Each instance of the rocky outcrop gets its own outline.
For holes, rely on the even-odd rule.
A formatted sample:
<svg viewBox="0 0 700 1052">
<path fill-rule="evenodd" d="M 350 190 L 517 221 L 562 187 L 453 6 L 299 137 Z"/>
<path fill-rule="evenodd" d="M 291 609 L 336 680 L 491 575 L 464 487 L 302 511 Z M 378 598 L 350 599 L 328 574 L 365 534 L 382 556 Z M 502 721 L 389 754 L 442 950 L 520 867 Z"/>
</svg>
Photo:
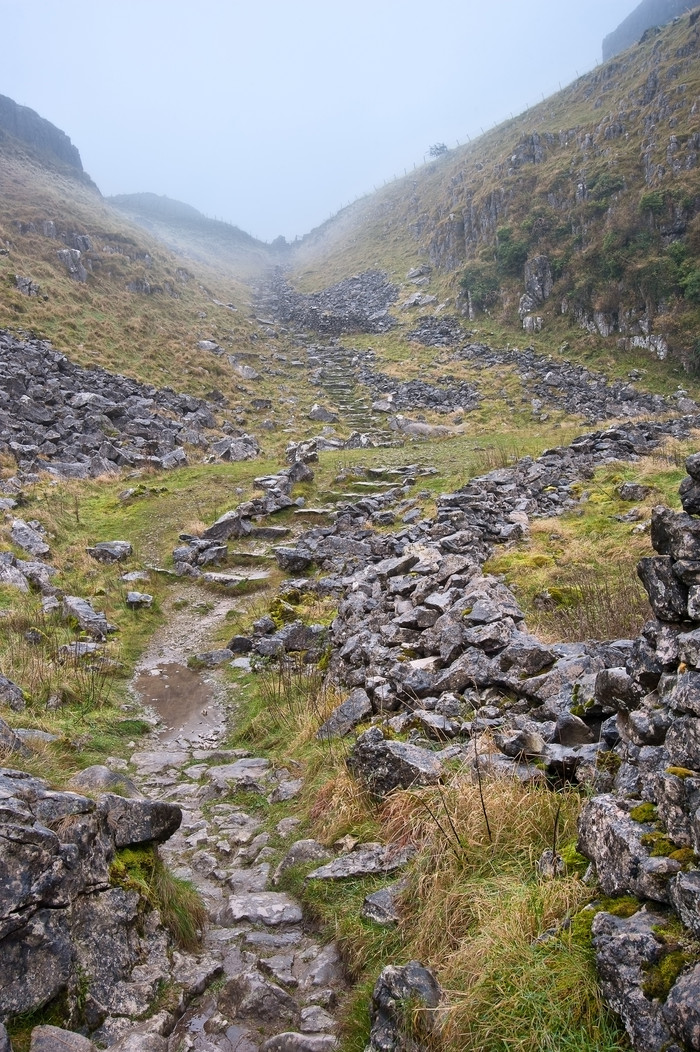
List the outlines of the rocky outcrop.
<svg viewBox="0 0 700 1052">
<path fill-rule="evenodd" d="M 0 990 L 0 1018 L 5 1019 L 36 1010 L 62 996 L 76 1012 L 79 1005 L 92 1030 L 109 1014 L 131 1016 L 145 1011 L 169 971 L 168 939 L 156 916 L 135 889 L 113 883 L 110 868 L 119 848 L 147 846 L 171 837 L 181 822 L 181 809 L 174 804 L 105 794 L 96 801 L 77 793 L 52 790 L 45 781 L 5 767 L 0 770 Z"/>
<path fill-rule="evenodd" d="M 76 174 L 83 175 L 83 168 L 79 152 L 67 135 L 28 107 L 19 105 L 8 97 L 0 95 L 0 129 L 25 143 L 45 159 L 49 159 L 74 170 Z"/>
<path fill-rule="evenodd" d="M 646 30 L 665 24 L 696 6 L 693 0 L 643 0 L 640 4 L 632 11 L 616 29 L 605 37 L 602 45 L 603 63 L 626 49 L 639 42 Z"/>
</svg>

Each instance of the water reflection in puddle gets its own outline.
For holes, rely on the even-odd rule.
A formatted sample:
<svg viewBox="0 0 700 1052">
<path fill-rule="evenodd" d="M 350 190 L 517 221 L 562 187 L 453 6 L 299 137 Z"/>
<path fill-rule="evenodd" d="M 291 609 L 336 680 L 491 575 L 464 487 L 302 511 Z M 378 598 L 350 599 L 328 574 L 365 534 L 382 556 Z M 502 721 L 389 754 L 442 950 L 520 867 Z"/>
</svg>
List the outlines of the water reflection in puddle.
<svg viewBox="0 0 700 1052">
<path fill-rule="evenodd" d="M 141 697 L 144 704 L 154 709 L 161 719 L 165 740 L 177 737 L 206 737 L 221 726 L 222 718 L 221 707 L 215 699 L 212 685 L 206 682 L 200 674 L 178 663 L 171 662 L 142 671 L 134 681 L 133 688 Z"/>
</svg>

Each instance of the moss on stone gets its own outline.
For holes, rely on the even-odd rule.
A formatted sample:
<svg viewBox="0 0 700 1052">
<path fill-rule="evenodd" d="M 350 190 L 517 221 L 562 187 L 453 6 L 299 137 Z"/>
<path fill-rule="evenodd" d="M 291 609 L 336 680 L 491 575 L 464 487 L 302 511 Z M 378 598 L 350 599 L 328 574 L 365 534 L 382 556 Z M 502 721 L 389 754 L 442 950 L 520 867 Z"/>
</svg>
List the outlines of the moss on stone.
<svg viewBox="0 0 700 1052">
<path fill-rule="evenodd" d="M 657 807 L 649 802 L 645 802 L 632 809 L 629 813 L 630 818 L 634 821 L 639 823 L 652 822 L 657 820 L 658 816 Z"/>
<path fill-rule="evenodd" d="M 642 845 L 650 849 L 650 853 L 651 857 L 669 857 L 679 848 L 666 834 L 660 831 L 656 831 L 650 833 L 644 834 L 641 839 Z"/>
<path fill-rule="evenodd" d="M 675 850 L 669 855 L 670 858 L 680 863 L 685 868 L 695 865 L 698 859 L 691 847 L 683 847 Z"/>
<path fill-rule="evenodd" d="M 620 896 L 618 897 L 604 897 L 596 900 L 579 911 L 572 919 L 570 928 L 572 940 L 579 944 L 589 945 L 592 939 L 592 926 L 595 916 L 602 911 L 618 917 L 627 918 L 638 912 L 642 905 L 640 901 L 632 896 Z"/>
<path fill-rule="evenodd" d="M 681 949 L 676 949 L 666 954 L 655 964 L 650 963 L 644 966 L 647 977 L 644 982 L 642 988 L 646 998 L 665 1001 L 672 987 L 685 967 L 690 961 L 690 955 Z"/>
<path fill-rule="evenodd" d="M 684 779 L 697 776 L 697 772 L 690 769 L 678 766 L 670 766 L 666 768 L 666 774 L 674 776 L 681 779 Z"/>
</svg>

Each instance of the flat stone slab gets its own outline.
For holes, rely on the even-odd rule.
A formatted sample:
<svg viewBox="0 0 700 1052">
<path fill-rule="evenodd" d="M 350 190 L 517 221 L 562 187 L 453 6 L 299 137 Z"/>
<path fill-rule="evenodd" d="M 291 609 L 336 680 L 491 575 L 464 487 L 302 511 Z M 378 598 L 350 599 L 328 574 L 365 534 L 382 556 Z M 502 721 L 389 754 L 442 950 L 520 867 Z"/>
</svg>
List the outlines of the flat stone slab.
<svg viewBox="0 0 700 1052">
<path fill-rule="evenodd" d="M 233 784 L 246 783 L 268 778 L 270 770 L 270 761 L 260 758 L 243 758 L 231 764 L 210 767 L 208 774 L 208 778 L 216 787 L 225 790 Z"/>
<path fill-rule="evenodd" d="M 159 773 L 169 768 L 182 768 L 189 760 L 189 753 L 183 750 L 161 750 L 157 751 L 144 751 L 132 753 L 131 761 L 139 770 L 140 774 L 152 774 Z"/>
<path fill-rule="evenodd" d="M 202 579 L 206 582 L 218 585 L 224 587 L 236 587 L 244 584 L 250 581 L 260 581 L 267 580 L 270 576 L 269 572 L 261 570 L 252 570 L 244 574 L 232 574 L 212 572 L 207 572 L 202 575 Z"/>
<path fill-rule="evenodd" d="M 284 924 L 296 924 L 302 921 L 302 910 L 298 903 L 284 893 L 270 892 L 236 894 L 231 897 L 225 910 L 225 915 L 227 923 L 237 923 L 243 921 L 248 921 L 252 923 L 261 923 L 272 927 Z"/>
<path fill-rule="evenodd" d="M 309 1034 L 293 1032 L 287 1032 L 273 1036 L 262 1045 L 262 1052 L 334 1052 L 339 1046 L 335 1037 L 327 1034 Z"/>
</svg>

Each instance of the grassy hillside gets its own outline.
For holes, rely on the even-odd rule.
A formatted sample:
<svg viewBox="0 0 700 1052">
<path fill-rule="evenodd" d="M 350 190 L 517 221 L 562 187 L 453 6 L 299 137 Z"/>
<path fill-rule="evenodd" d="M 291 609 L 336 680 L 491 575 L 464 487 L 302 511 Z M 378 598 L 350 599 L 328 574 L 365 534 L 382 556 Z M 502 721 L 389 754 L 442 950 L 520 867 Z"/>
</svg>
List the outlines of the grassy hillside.
<svg viewBox="0 0 700 1052">
<path fill-rule="evenodd" d="M 435 267 L 431 289 L 468 315 L 470 300 L 474 325 L 501 326 L 511 337 L 527 343 L 519 314 L 526 260 L 546 256 L 552 284 L 545 301 L 535 303 L 530 313 L 543 318 L 544 330 L 536 342 L 550 348 L 565 338 L 592 339 L 597 348 L 643 349 L 649 358 L 665 351 L 688 372 L 696 371 L 700 354 L 697 332 L 700 321 L 700 199 L 697 170 L 700 130 L 697 101 L 700 94 L 699 29 L 692 14 L 665 28 L 529 111 L 346 208 L 303 240 L 295 255 L 295 279 L 303 289 L 318 288 L 366 266 L 384 266 L 396 280 L 403 280 L 408 268 L 424 261 Z M 660 337 L 650 348 L 648 334 Z"/>
<path fill-rule="evenodd" d="M 148 382 L 201 396 L 211 395 L 230 411 L 231 422 L 247 424 L 255 431 L 264 416 L 281 429 L 295 420 L 296 400 L 280 408 L 281 389 L 294 383 L 305 409 L 315 398 L 297 369 L 288 368 L 275 333 L 256 322 L 249 285 L 242 281 L 232 262 L 196 261 L 173 253 L 156 234 L 145 231 L 109 205 L 81 174 L 40 158 L 18 141 L 6 135 L 0 145 L 0 327 L 29 332 L 48 340 L 82 366 L 98 365 Z M 260 371 L 258 380 L 243 380 L 229 361 L 229 356 Z M 72 277 L 59 253 L 72 250 L 76 266 L 84 267 L 84 281 Z M 252 398 L 270 399 L 273 405 L 248 421 Z M 201 340 L 213 341 L 224 352 L 216 354 L 197 347 Z M 17 287 L 17 276 L 31 281 L 31 296 Z M 260 255 L 260 245 L 249 238 L 252 253 Z"/>
</svg>

